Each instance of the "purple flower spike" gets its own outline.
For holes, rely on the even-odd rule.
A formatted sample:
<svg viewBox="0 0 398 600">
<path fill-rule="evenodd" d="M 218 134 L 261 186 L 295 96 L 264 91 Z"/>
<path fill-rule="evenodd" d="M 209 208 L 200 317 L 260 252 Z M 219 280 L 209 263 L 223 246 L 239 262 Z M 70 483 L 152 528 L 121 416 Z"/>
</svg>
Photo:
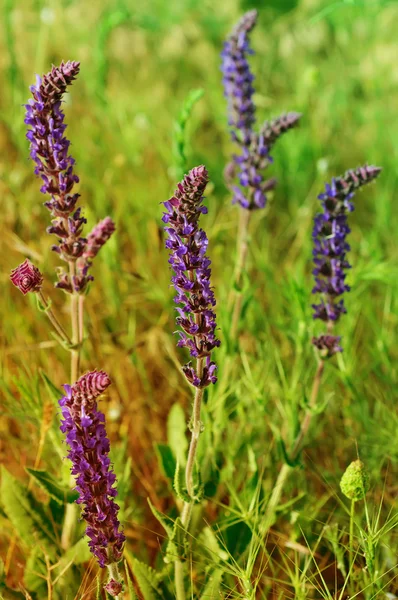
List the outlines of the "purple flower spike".
<svg viewBox="0 0 398 600">
<path fill-rule="evenodd" d="M 107 374 L 102 371 L 94 371 L 84 375 L 72 386 L 64 386 L 66 394 L 59 402 L 62 412 L 61 431 L 66 434 L 66 441 L 70 449 L 67 456 L 72 462 L 72 473 L 76 479 L 79 496 L 77 503 L 83 505 L 82 517 L 87 521 L 86 535 L 90 538 L 89 545 L 91 551 L 97 559 L 100 567 L 104 567 L 121 559 L 125 537 L 121 531 L 118 516 L 119 507 L 113 499 L 118 495 L 114 485 L 117 480 L 108 457 L 110 446 L 105 427 L 105 416 L 97 409 L 97 398 L 107 389 L 111 382 Z"/>
<path fill-rule="evenodd" d="M 249 45 L 249 34 L 255 26 L 258 17 L 256 9 L 246 13 L 238 23 L 225 43 L 221 54 L 222 58 L 223 83 L 226 97 L 228 102 L 229 118 L 229 125 L 239 132 L 242 137 L 242 142 L 245 143 L 249 140 L 252 126 L 255 122 L 255 106 L 252 98 L 254 91 L 252 83 L 254 79 L 247 60 L 247 56 L 253 53 Z"/>
<path fill-rule="evenodd" d="M 109 239 L 116 229 L 115 225 L 111 218 L 108 216 L 97 224 L 90 233 L 87 238 L 87 243 L 83 255 L 84 258 L 90 260 L 94 258 L 98 253 L 102 247 Z"/>
<path fill-rule="evenodd" d="M 13 270 L 11 271 L 10 278 L 13 284 L 25 295 L 29 292 L 39 292 L 41 289 L 43 277 L 39 269 L 35 266 L 27 259 L 23 263 Z"/>
<path fill-rule="evenodd" d="M 315 279 L 314 294 L 320 294 L 321 298 L 319 303 L 313 305 L 314 312 L 313 318 L 322 320 L 328 324 L 328 332 L 333 328 L 333 324 L 346 312 L 342 295 L 351 288 L 345 283 L 346 271 L 351 267 L 345 255 L 351 249 L 346 240 L 347 235 L 350 231 L 347 221 L 347 214 L 355 209 L 351 199 L 359 188 L 375 179 L 381 173 L 381 168 L 367 165 L 353 170 L 347 171 L 344 176 L 333 179 L 331 184 L 326 184 L 324 192 L 317 197 L 321 200 L 323 212 L 316 215 L 314 220 L 313 235 L 314 247 L 313 251 L 314 265 L 313 274 Z M 313 344 L 320 350 L 323 356 L 327 357 L 342 351 L 339 338 L 329 335 L 322 335 L 312 339 Z"/>
<path fill-rule="evenodd" d="M 240 147 L 240 154 L 233 155 L 233 162 L 228 165 L 225 172 L 226 185 L 233 191 L 233 203 L 239 203 L 242 208 L 251 210 L 264 208 L 267 201 L 267 192 L 276 186 L 276 179 L 264 180 L 264 171 L 272 161 L 269 151 L 280 136 L 293 127 L 297 125 L 301 115 L 293 112 L 281 116 L 270 122 L 266 121 L 258 133 L 253 130 L 255 122 L 255 106 L 252 98 L 254 91 L 252 83 L 254 79 L 246 57 L 254 52 L 249 47 L 248 35 L 255 26 L 257 18 L 257 11 L 253 10 L 246 13 L 239 22 L 225 43 L 222 53 L 222 64 L 224 92 L 228 102 L 229 124 L 231 128 L 231 138 Z M 232 181 L 237 174 L 240 186 L 233 185 Z"/>
<path fill-rule="evenodd" d="M 200 214 L 207 214 L 207 208 L 202 204 L 204 191 L 208 181 L 208 173 L 203 165 L 191 170 L 178 185 L 174 195 L 169 201 L 163 203 L 166 209 L 163 218 L 167 235 L 166 246 L 170 251 L 169 262 L 175 272 L 172 281 L 177 293 L 174 301 L 179 305 L 177 309 L 179 314 L 176 321 L 183 331 L 179 331 L 180 339 L 177 346 L 188 348 L 192 357 L 206 360 L 201 373 L 197 373 L 190 362 L 182 368 L 188 380 L 194 387 L 204 387 L 216 382 L 216 366 L 211 360 L 211 351 L 221 343 L 215 336 L 216 324 L 216 316 L 213 309 L 216 303 L 213 291 L 210 285 L 210 260 L 206 255 L 208 243 L 207 235 L 198 225 Z"/>
<path fill-rule="evenodd" d="M 65 262 L 75 262 L 83 253 L 86 241 L 81 235 L 83 226 L 86 221 L 81 215 L 81 210 L 75 208 L 80 194 L 74 192 L 74 186 L 79 180 L 74 171 L 75 161 L 69 153 L 70 142 L 64 135 L 66 128 L 61 103 L 63 95 L 78 75 L 80 67 L 79 62 L 69 61 L 57 67 L 53 66 L 50 72 L 42 77 L 37 76 L 37 83 L 30 88 L 33 98 L 25 105 L 26 111 L 25 122 L 28 126 L 27 137 L 30 143 L 30 156 L 36 165 L 35 172 L 42 180 L 41 192 L 51 197 L 44 203 L 52 215 L 52 224 L 47 231 L 59 237 L 59 244 L 52 247 Z M 72 292 L 72 285 L 64 271 L 60 271 L 59 278 L 60 285 L 65 291 Z"/>
<path fill-rule="evenodd" d="M 87 285 L 93 278 L 88 272 L 92 260 L 116 228 L 109 217 L 100 222 L 87 239 L 81 235 L 87 220 L 82 216 L 81 209 L 76 207 L 80 195 L 74 191 L 74 186 L 79 180 L 74 171 L 75 161 L 69 153 L 70 142 L 64 135 L 66 128 L 64 121 L 64 114 L 61 109 L 62 98 L 68 87 L 77 77 L 81 63 L 69 61 L 53 68 L 48 74 L 37 78 L 37 84 L 30 87 L 33 97 L 26 106 L 25 122 L 28 126 L 27 138 L 30 142 L 30 156 L 36 164 L 35 172 L 43 181 L 41 192 L 51 197 L 44 203 L 52 215 L 52 224 L 46 231 L 57 236 L 59 242 L 51 248 L 59 254 L 60 258 L 69 263 L 77 263 L 73 279 L 63 268 L 59 269 L 57 287 L 69 293 L 75 292 L 80 293 L 84 291 Z"/>
</svg>

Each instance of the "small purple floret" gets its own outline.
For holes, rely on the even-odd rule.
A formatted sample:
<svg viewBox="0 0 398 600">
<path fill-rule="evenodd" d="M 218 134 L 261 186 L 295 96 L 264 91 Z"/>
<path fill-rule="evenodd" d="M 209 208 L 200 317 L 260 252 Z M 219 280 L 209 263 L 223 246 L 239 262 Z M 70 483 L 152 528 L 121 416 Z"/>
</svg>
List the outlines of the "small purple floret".
<svg viewBox="0 0 398 600">
<path fill-rule="evenodd" d="M 206 358 L 202 374 L 197 373 L 190 363 L 182 368 L 189 382 L 196 387 L 203 387 L 216 382 L 216 365 L 211 360 L 211 351 L 221 343 L 215 336 L 216 324 L 216 316 L 213 309 L 216 303 L 213 291 L 210 284 L 210 260 L 206 255 L 208 243 L 207 235 L 198 225 L 200 214 L 207 214 L 207 208 L 202 205 L 204 191 L 208 181 L 208 173 L 203 165 L 191 170 L 178 185 L 174 195 L 169 201 L 163 203 L 166 209 L 163 218 L 167 235 L 166 248 L 170 250 L 169 262 L 175 274 L 171 279 L 177 293 L 174 301 L 179 305 L 177 311 L 179 315 L 176 320 L 182 331 L 177 331 L 180 336 L 177 346 L 188 348 L 192 357 L 199 359 Z"/>
<path fill-rule="evenodd" d="M 327 322 L 329 332 L 335 323 L 346 311 L 344 300 L 340 297 L 351 288 L 345 283 L 346 272 L 351 266 L 346 257 L 350 247 L 346 240 L 347 236 L 350 232 L 347 220 L 348 213 L 354 210 L 352 199 L 356 191 L 364 185 L 372 181 L 379 175 L 381 168 L 368 165 L 347 171 L 344 176 L 333 179 L 331 184 L 326 184 L 324 192 L 317 197 L 321 200 L 323 212 L 316 215 L 314 219 L 313 236 L 314 247 L 313 252 L 315 285 L 311 293 L 320 294 L 320 302 L 313 305 L 314 312 L 313 318 Z M 317 338 L 313 338 L 313 344 L 328 356 L 343 350 L 339 344 L 340 338 L 327 335 L 322 335 Z"/>
<path fill-rule="evenodd" d="M 66 394 L 59 402 L 62 412 L 61 431 L 66 434 L 66 441 L 70 449 L 67 456 L 72 462 L 72 473 L 76 479 L 76 489 L 79 494 L 77 503 L 83 505 L 82 517 L 87 521 L 86 535 L 90 538 L 89 545 L 91 551 L 97 559 L 101 567 L 121 560 L 125 538 L 121 531 L 118 516 L 119 507 L 114 500 L 118 493 L 114 486 L 116 479 L 109 457 L 110 446 L 105 427 L 105 417 L 97 408 L 97 399 L 111 383 L 107 374 L 102 371 L 94 371 L 84 375 L 72 386 L 64 385 Z"/>
</svg>

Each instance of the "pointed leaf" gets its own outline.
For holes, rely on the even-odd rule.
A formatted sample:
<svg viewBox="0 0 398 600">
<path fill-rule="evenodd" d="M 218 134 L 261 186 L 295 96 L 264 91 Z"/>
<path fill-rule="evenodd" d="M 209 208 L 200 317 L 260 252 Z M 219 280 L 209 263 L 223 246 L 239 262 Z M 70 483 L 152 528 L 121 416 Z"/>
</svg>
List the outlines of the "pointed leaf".
<svg viewBox="0 0 398 600">
<path fill-rule="evenodd" d="M 37 502 L 30 492 L 14 477 L 2 466 L 1 475 L 0 499 L 8 518 L 14 527 L 22 541 L 30 547 L 37 545 L 44 547 L 50 556 L 54 556 L 57 542 L 55 534 L 53 530 L 53 525 L 50 520 L 42 503 Z"/>
<path fill-rule="evenodd" d="M 173 534 L 173 523 L 171 519 L 164 515 L 159 511 L 156 508 L 151 502 L 149 498 L 147 500 L 150 508 L 153 514 L 158 521 L 162 526 L 166 532 L 169 539 Z"/>
<path fill-rule="evenodd" d="M 173 480 L 175 470 L 176 462 L 170 447 L 166 444 L 157 443 L 154 447 L 158 459 L 159 465 L 164 476 L 171 480 Z"/>
<path fill-rule="evenodd" d="M 134 589 L 133 584 L 130 577 L 127 561 L 125 559 L 124 564 L 125 570 L 128 588 L 129 594 L 129 600 L 138 600 L 137 596 Z"/>
<path fill-rule="evenodd" d="M 42 551 L 39 546 L 34 546 L 28 557 L 24 573 L 24 584 L 29 591 L 37 593 L 39 597 L 45 598 L 47 594 L 47 582 L 46 584 L 47 569 Z"/>
<path fill-rule="evenodd" d="M 220 569 L 216 569 L 212 571 L 207 583 L 200 597 L 200 600 L 220 600 L 220 587 L 221 587 L 223 571 Z"/>
<path fill-rule="evenodd" d="M 29 468 L 24 469 L 31 475 L 41 488 L 45 490 L 52 499 L 61 504 L 66 503 L 74 503 L 78 497 L 78 493 L 75 491 L 60 484 L 51 474 L 44 470 Z"/>
<path fill-rule="evenodd" d="M 173 486 L 177 496 L 181 501 L 186 502 L 190 502 L 190 499 L 185 489 L 182 479 L 182 475 L 179 464 L 177 461 L 174 477 Z"/>
<path fill-rule="evenodd" d="M 167 435 L 168 443 L 176 459 L 180 464 L 185 465 L 188 446 L 188 440 L 186 436 L 187 424 L 183 408 L 179 403 L 174 403 L 168 415 L 167 426 Z"/>
<path fill-rule="evenodd" d="M 152 568 L 133 557 L 132 562 L 132 567 L 134 575 L 136 579 L 144 600 L 163 600 L 160 591 L 159 582 L 156 573 Z"/>
</svg>

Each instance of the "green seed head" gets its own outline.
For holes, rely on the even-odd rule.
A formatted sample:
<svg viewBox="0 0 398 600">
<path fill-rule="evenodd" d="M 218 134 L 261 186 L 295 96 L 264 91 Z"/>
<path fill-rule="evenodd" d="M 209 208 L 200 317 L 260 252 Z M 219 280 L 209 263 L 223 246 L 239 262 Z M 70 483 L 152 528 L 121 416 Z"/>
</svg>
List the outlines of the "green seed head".
<svg viewBox="0 0 398 600">
<path fill-rule="evenodd" d="M 344 495 L 351 500 L 356 501 L 363 499 L 370 487 L 369 476 L 364 465 L 359 459 L 351 463 L 347 468 L 341 479 L 340 484 L 341 490 Z"/>
</svg>

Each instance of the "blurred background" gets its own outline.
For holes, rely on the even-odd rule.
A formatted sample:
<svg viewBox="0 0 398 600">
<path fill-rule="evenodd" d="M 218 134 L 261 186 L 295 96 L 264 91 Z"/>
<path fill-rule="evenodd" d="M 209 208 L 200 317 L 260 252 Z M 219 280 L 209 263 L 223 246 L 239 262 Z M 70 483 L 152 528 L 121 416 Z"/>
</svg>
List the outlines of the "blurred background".
<svg viewBox="0 0 398 600">
<path fill-rule="evenodd" d="M 315 364 L 309 339 L 317 328 L 311 317 L 311 227 L 325 180 L 366 162 L 384 167 L 379 181 L 357 196 L 352 225 L 349 283 L 353 288 L 346 301 L 348 313 L 341 322 L 345 353 L 327 370 L 325 398 L 331 402 L 307 452 L 307 476 L 299 475 L 306 499 L 298 508 L 294 523 L 287 517 L 287 536 L 299 536 L 300 527 L 313 531 L 305 518 L 298 526 L 300 514 L 312 512 L 323 523 L 328 519 L 319 513 L 327 504 L 346 464 L 355 458 L 358 446 L 374 477 L 376 504 L 384 492 L 387 514 L 393 505 L 398 448 L 395 394 L 397 348 L 396 344 L 398 131 L 398 3 L 392 0 L 359 0 L 327 2 L 320 0 L 226 0 L 217 3 L 206 0 L 83 1 L 71 0 L 2 0 L 0 35 L 0 164 L 1 392 L 2 396 L 1 459 L 20 480 L 28 479 L 24 467 L 33 465 L 40 440 L 44 443 L 40 459 L 52 473 L 59 473 L 59 460 L 43 430 L 43 405 L 48 407 L 50 427 L 58 427 L 49 381 L 57 389 L 69 378 L 68 354 L 55 343 L 31 296 L 23 297 L 9 282 L 9 271 L 29 256 L 46 275 L 45 290 L 68 327 L 68 309 L 63 292 L 51 289 L 58 258 L 49 250 L 54 239 L 45 233 L 50 220 L 28 154 L 23 107 L 35 78 L 63 60 L 81 60 L 81 72 L 65 101 L 66 122 L 88 229 L 107 214 L 117 222 L 117 232 L 97 258 L 93 271 L 95 278 L 87 299 L 87 338 L 83 352 L 83 369 L 104 368 L 114 381 L 105 407 L 118 475 L 126 468 L 124 517 L 129 547 L 152 564 L 159 549 L 157 523 L 152 521 L 146 503 L 147 495 L 165 512 L 171 503 L 166 475 L 154 447 L 167 439 L 167 415 L 176 401 L 188 412 L 191 394 L 177 366 L 185 359 L 175 347 L 173 296 L 163 238 L 160 202 L 169 198 L 180 175 L 176 166 L 175 123 L 189 93 L 197 88 L 205 91 L 194 107 L 187 128 L 187 167 L 205 163 L 212 179 L 206 198 L 210 214 L 206 217 L 222 340 L 229 321 L 226 305 L 234 264 L 238 213 L 223 182 L 223 169 L 233 149 L 229 138 L 220 69 L 220 52 L 225 38 L 244 11 L 256 7 L 260 16 L 252 38 L 258 122 L 291 110 L 303 113 L 300 127 L 288 133 L 276 146 L 270 174 L 280 181 L 265 211 L 253 215 L 249 278 L 241 338 L 241 359 L 231 380 L 222 388 L 227 398 L 228 419 L 224 475 L 238 484 L 245 476 L 248 451 L 261 460 L 267 489 L 272 489 L 279 458 L 274 452 L 275 432 L 293 421 Z M 9 576 L 17 579 L 24 567 L 23 551 L 16 548 L 18 560 Z M 207 425 L 211 422 L 217 386 L 208 393 Z M 5 525 L 2 554 L 5 559 L 13 527 Z M 225 343 L 218 356 L 222 379 L 222 363 L 228 350 Z M 218 508 L 209 504 L 209 521 L 216 520 Z"/>
</svg>

